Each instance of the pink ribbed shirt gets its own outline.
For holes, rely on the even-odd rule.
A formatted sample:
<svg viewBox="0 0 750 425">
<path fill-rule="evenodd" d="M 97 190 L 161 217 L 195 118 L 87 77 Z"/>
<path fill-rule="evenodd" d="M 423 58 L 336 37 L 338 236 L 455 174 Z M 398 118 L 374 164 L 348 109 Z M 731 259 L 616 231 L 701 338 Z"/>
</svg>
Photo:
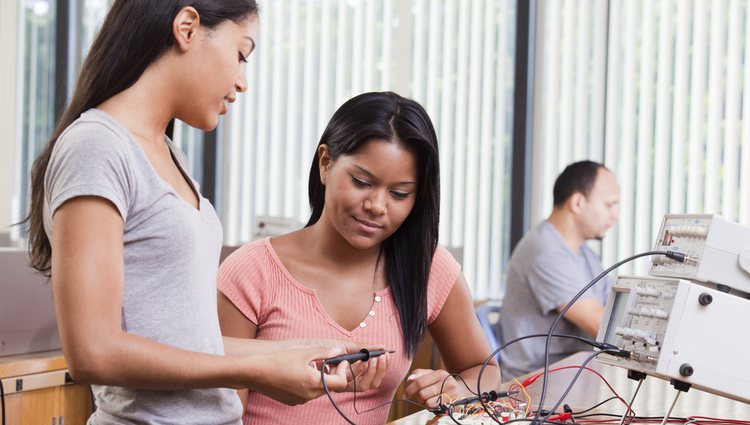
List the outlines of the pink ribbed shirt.
<svg viewBox="0 0 750 425">
<path fill-rule="evenodd" d="M 385 404 L 385 406 L 368 413 L 356 414 L 353 393 L 337 393 L 333 396 L 342 411 L 358 425 L 380 425 L 386 422 L 392 398 L 396 389 L 407 373 L 411 362 L 405 354 L 398 313 L 388 288 L 374 293 L 372 307 L 358 327 L 351 331 L 344 329 L 325 312 L 314 291 L 306 287 L 292 276 L 275 253 L 269 238 L 242 246 L 223 262 L 219 270 L 218 287 L 248 319 L 257 325 L 257 339 L 273 340 L 293 338 L 336 339 L 354 341 L 363 344 L 378 344 L 397 351 L 389 357 L 388 370 L 380 388 L 357 394 L 356 407 L 359 413 Z M 302 405 L 289 407 L 251 390 L 244 416 L 244 424 L 346 424 L 334 409 L 327 397 L 323 396 Z M 460 272 L 460 266 L 444 248 L 439 247 L 434 255 L 428 283 L 428 324 L 436 319 Z"/>
</svg>

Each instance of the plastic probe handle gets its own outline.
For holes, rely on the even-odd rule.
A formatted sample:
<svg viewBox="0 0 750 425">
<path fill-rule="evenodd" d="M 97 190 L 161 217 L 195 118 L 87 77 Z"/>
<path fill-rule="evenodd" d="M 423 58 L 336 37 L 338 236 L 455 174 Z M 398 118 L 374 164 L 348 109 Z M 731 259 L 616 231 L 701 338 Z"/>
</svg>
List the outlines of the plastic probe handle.
<svg viewBox="0 0 750 425">
<path fill-rule="evenodd" d="M 394 353 L 394 350 L 371 350 L 363 349 L 358 352 L 350 354 L 346 354 L 327 359 L 323 362 L 326 364 L 334 365 L 339 363 L 343 361 L 348 361 L 349 363 L 353 363 L 359 361 L 366 361 L 373 357 L 377 357 L 384 354 L 389 353 Z"/>
</svg>

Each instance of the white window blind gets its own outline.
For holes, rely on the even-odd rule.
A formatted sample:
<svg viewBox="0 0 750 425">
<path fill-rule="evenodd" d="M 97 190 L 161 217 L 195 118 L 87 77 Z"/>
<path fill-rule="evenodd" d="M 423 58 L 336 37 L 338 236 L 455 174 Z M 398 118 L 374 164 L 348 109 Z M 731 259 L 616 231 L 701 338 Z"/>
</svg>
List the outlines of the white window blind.
<svg viewBox="0 0 750 425">
<path fill-rule="evenodd" d="M 248 65 L 249 93 L 234 105 L 224 122 L 223 144 L 222 215 L 226 244 L 238 244 L 251 239 L 257 216 L 291 217 L 302 223 L 308 220 L 307 181 L 313 154 L 320 136 L 332 113 L 346 100 L 365 91 L 392 90 L 423 103 L 435 125 L 441 148 L 441 244 L 463 248 L 463 269 L 476 298 L 498 297 L 503 265 L 508 256 L 508 212 L 515 30 L 515 2 L 500 0 L 414 0 L 410 1 L 384 0 L 279 0 L 262 2 L 259 45 Z"/>
<path fill-rule="evenodd" d="M 616 173 L 622 189 L 621 220 L 605 239 L 602 248 L 605 265 L 651 248 L 663 215 L 670 212 L 717 213 L 746 225 L 750 224 L 750 126 L 746 125 L 750 106 L 750 6 L 746 0 L 552 1 L 541 1 L 544 34 L 543 51 L 545 63 L 540 83 L 546 96 L 536 112 L 535 175 L 541 176 L 534 185 L 532 223 L 541 220 L 550 210 L 554 177 L 567 163 L 586 158 L 601 160 Z M 634 266 L 623 266 L 621 273 L 644 272 L 648 259 Z M 579 115 L 590 133 L 578 133 Z M 584 32 L 582 22 L 590 22 L 591 33 Z M 582 96 L 591 107 L 579 106 Z M 605 47 L 592 47 L 606 39 Z M 574 100 L 569 99 L 569 90 L 574 90 Z"/>
</svg>

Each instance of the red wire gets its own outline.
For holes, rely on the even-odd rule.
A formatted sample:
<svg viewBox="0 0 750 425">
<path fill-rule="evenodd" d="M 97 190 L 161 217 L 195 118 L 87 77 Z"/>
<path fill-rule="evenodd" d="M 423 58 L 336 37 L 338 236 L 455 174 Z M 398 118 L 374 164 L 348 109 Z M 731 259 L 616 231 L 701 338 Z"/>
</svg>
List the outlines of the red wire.
<svg viewBox="0 0 750 425">
<path fill-rule="evenodd" d="M 717 418 L 702 416 L 691 416 L 686 419 L 695 421 L 693 422 L 697 424 L 702 423 L 706 423 L 710 424 L 715 423 L 740 424 L 743 425 L 750 424 L 750 421 L 744 420 L 738 420 Z M 701 419 L 704 421 L 697 421 Z"/>
<path fill-rule="evenodd" d="M 671 419 L 666 422 L 670 423 L 704 425 L 732 424 L 745 425 L 750 425 L 750 421 L 716 418 L 701 416 L 689 416 L 683 420 Z M 615 419 L 586 419 L 582 418 L 577 420 L 577 423 L 586 424 L 619 424 L 619 420 Z M 635 419 L 629 424 L 652 423 L 661 423 L 662 419 Z"/>
<path fill-rule="evenodd" d="M 721 424 L 744 425 L 750 425 L 750 421 L 718 418 L 702 416 L 691 416 L 682 420 L 670 419 L 666 423 L 673 423 L 697 425 L 717 425 Z M 575 366 L 566 366 L 555 368 L 548 371 L 549 373 L 566 369 L 584 369 L 597 375 L 605 384 L 614 395 L 629 409 L 628 412 L 633 412 L 631 406 L 620 396 L 603 376 L 597 371 L 587 367 Z M 579 423 L 584 424 L 588 423 L 593 424 L 620 424 L 618 419 L 582 419 L 575 420 Z M 661 423 L 662 419 L 631 419 L 628 424 L 648 423 Z M 543 373 L 539 373 L 528 378 L 521 383 L 521 386 L 525 388 L 529 385 L 533 384 Z M 519 385 L 514 384 L 509 387 L 509 391 L 513 388 Z"/>
<path fill-rule="evenodd" d="M 593 369 L 587 367 L 577 366 L 565 366 L 563 367 L 555 368 L 548 371 L 549 373 L 561 370 L 568 369 L 584 369 L 593 373 L 597 375 L 606 385 L 615 396 L 628 408 L 628 412 L 633 412 L 631 407 L 614 389 L 609 383 L 600 373 Z M 529 385 L 536 381 L 544 373 L 539 373 L 528 378 L 520 384 L 524 387 L 524 388 Z M 619 420 L 617 422 L 619 425 Z"/>
</svg>

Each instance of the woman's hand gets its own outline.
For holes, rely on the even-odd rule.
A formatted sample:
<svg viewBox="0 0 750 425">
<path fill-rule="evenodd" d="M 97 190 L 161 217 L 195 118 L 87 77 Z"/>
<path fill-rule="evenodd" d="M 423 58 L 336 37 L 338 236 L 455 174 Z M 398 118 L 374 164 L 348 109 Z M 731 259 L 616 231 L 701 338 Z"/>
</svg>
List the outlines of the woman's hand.
<svg viewBox="0 0 750 425">
<path fill-rule="evenodd" d="M 317 398 L 325 393 L 321 379 L 321 373 L 319 367 L 324 359 L 337 356 L 343 353 L 339 348 L 322 348 L 318 347 L 288 350 L 269 354 L 239 358 L 240 374 L 245 368 L 251 372 L 246 375 L 246 386 L 284 404 L 295 405 Z M 325 372 L 325 382 L 330 391 L 345 391 L 348 384 L 347 372 L 349 363 L 341 362 L 337 366 L 328 368 Z"/>
<path fill-rule="evenodd" d="M 380 386 L 387 370 L 387 365 L 389 354 L 385 354 L 380 356 L 372 358 L 365 362 L 360 361 L 352 363 L 346 367 L 348 384 L 345 390 L 351 392 L 363 392 Z M 347 353 L 357 353 L 363 348 L 370 350 L 383 349 L 383 346 L 362 345 L 351 342 L 332 339 L 292 339 L 287 341 L 287 349 L 300 347 L 311 348 L 338 348 Z"/>
<path fill-rule="evenodd" d="M 380 386 L 387 370 L 387 365 L 389 354 L 384 354 L 380 356 L 372 358 L 365 362 L 360 361 L 351 364 L 351 370 L 347 369 L 350 373 L 348 375 L 348 384 L 345 391 L 360 393 Z"/>
<path fill-rule="evenodd" d="M 248 387 L 280 402 L 290 405 L 300 404 L 326 394 L 322 384 L 320 368 L 324 360 L 346 353 L 356 352 L 360 350 L 360 346 L 355 350 L 341 348 L 349 346 L 348 342 L 329 340 L 322 340 L 311 345 L 331 345 L 330 347 L 296 348 L 254 356 L 236 357 L 240 368 L 247 368 L 250 372 L 245 383 L 239 386 Z M 356 383 L 356 392 L 362 392 L 380 386 L 387 369 L 387 354 L 366 361 L 351 363 L 344 361 L 335 365 L 325 365 L 325 384 L 331 392 L 353 391 Z"/>
<path fill-rule="evenodd" d="M 406 385 L 404 389 L 404 397 L 422 405 L 432 408 L 437 407 L 439 397 L 442 393 L 442 403 L 449 404 L 451 400 L 472 396 L 471 391 L 460 380 L 453 377 L 446 370 L 416 369 L 406 378 Z"/>
</svg>

